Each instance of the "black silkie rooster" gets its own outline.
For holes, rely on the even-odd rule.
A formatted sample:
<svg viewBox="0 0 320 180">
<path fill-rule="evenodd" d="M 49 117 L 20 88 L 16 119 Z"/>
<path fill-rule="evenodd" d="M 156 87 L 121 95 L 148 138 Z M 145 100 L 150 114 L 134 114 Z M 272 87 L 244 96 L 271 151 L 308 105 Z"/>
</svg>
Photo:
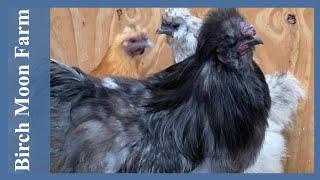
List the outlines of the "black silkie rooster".
<svg viewBox="0 0 320 180">
<path fill-rule="evenodd" d="M 243 172 L 249 165 L 253 163 L 263 141 L 270 104 L 269 90 L 263 74 L 252 58 L 254 46 L 261 43 L 260 39 L 255 36 L 254 28 L 246 23 L 244 18 L 234 9 L 219 9 L 209 13 L 200 31 L 197 49 L 195 55 L 145 80 L 138 80 L 114 77 L 108 77 L 101 80 L 89 76 L 76 68 L 71 68 L 55 61 L 51 61 L 51 172 L 195 172 L 200 171 L 203 166 L 210 167 L 211 172 Z"/>
</svg>

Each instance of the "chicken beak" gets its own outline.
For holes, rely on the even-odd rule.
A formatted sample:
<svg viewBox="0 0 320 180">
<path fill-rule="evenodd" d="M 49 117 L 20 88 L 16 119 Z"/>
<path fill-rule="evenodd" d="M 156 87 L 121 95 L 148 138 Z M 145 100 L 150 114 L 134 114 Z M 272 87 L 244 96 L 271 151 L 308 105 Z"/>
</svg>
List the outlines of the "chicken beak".
<svg viewBox="0 0 320 180">
<path fill-rule="evenodd" d="M 263 42 L 261 38 L 257 36 L 252 36 L 254 37 L 250 40 L 246 42 L 248 43 L 245 43 L 249 46 L 254 46 L 259 44 L 263 44 Z"/>
<path fill-rule="evenodd" d="M 156 33 L 159 34 L 165 34 L 169 36 L 172 36 L 172 32 L 171 28 L 167 27 L 168 26 L 160 25 L 162 26 L 158 29 L 157 29 Z"/>
<path fill-rule="evenodd" d="M 152 46 L 154 45 L 153 42 L 151 40 L 147 39 L 147 40 L 141 42 L 141 46 L 145 47 L 146 48 L 154 47 Z"/>
</svg>

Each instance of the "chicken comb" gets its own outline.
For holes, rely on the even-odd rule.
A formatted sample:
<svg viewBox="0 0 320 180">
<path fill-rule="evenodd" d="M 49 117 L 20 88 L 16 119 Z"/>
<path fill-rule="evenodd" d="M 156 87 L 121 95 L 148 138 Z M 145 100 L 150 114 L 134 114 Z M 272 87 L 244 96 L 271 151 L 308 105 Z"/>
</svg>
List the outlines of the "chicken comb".
<svg viewBox="0 0 320 180">
<path fill-rule="evenodd" d="M 256 34 L 256 32 L 252 24 L 249 24 L 245 22 L 240 22 L 241 31 L 242 35 L 246 36 L 244 37 L 255 36 Z"/>
</svg>

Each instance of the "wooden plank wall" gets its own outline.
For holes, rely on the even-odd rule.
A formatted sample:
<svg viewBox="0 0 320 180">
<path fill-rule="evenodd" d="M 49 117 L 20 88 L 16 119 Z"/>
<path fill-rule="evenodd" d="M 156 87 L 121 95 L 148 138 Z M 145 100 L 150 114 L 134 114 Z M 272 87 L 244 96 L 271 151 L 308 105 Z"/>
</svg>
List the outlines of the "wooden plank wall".
<svg viewBox="0 0 320 180">
<path fill-rule="evenodd" d="M 255 27 L 258 33 L 262 38 L 265 44 L 257 47 L 255 54 L 255 59 L 262 68 L 265 73 L 270 73 L 282 71 L 291 71 L 302 83 L 307 93 L 306 100 L 302 102 L 292 132 L 286 133 L 288 141 L 288 156 L 285 160 L 285 172 L 302 173 L 312 173 L 314 169 L 314 70 L 314 31 L 314 13 L 313 9 L 275 9 L 269 8 L 257 9 L 251 8 L 249 9 L 239 9 L 245 16 Z M 155 46 L 145 52 L 140 63 L 139 68 L 140 72 L 146 76 L 159 71 L 167 67 L 173 63 L 171 55 L 171 51 L 166 42 L 165 36 L 159 36 L 154 33 L 161 23 L 161 13 L 163 9 L 151 8 L 138 8 L 132 9 L 128 8 L 114 9 L 102 8 L 104 9 L 81 9 L 73 8 L 69 9 L 55 8 L 51 10 L 51 39 L 50 46 L 51 58 L 58 59 L 72 66 L 77 66 L 87 72 L 89 72 L 95 68 L 105 53 L 107 48 L 113 40 L 114 35 L 121 32 L 126 25 L 133 22 L 146 29 Z M 208 9 L 189 9 L 193 14 L 199 17 L 203 18 Z"/>
</svg>

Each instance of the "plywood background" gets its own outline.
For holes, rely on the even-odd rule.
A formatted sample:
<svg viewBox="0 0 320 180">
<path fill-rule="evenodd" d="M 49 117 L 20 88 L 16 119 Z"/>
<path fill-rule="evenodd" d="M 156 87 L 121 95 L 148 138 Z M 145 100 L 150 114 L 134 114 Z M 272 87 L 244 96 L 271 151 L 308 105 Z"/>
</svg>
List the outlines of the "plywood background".
<svg viewBox="0 0 320 180">
<path fill-rule="evenodd" d="M 258 33 L 262 38 L 264 42 L 264 46 L 258 46 L 255 53 L 255 59 L 262 68 L 265 73 L 270 73 L 282 71 L 291 71 L 302 83 L 307 93 L 306 100 L 301 103 L 301 107 L 296 119 L 292 132 L 286 134 L 288 141 L 288 156 L 285 160 L 285 172 L 304 173 L 312 173 L 314 169 L 314 92 L 314 49 L 313 45 L 314 35 L 314 13 L 313 9 L 255 9 L 239 9 L 243 14 L 255 27 Z M 170 66 L 173 62 L 170 49 L 166 43 L 165 37 L 156 35 L 155 32 L 161 23 L 161 13 L 164 9 L 145 9 L 141 8 L 129 9 L 125 8 L 117 9 L 106 8 L 102 9 L 69 9 L 51 9 L 51 40 L 50 45 L 51 58 L 58 59 L 70 65 L 79 67 L 88 73 L 95 68 L 105 53 L 115 34 L 120 33 L 127 24 L 134 22 L 145 28 L 155 45 L 152 49 L 148 49 L 144 54 L 140 63 L 139 69 L 142 74 L 146 76 Z M 193 14 L 199 17 L 203 17 L 208 9 L 189 9 Z"/>
</svg>

